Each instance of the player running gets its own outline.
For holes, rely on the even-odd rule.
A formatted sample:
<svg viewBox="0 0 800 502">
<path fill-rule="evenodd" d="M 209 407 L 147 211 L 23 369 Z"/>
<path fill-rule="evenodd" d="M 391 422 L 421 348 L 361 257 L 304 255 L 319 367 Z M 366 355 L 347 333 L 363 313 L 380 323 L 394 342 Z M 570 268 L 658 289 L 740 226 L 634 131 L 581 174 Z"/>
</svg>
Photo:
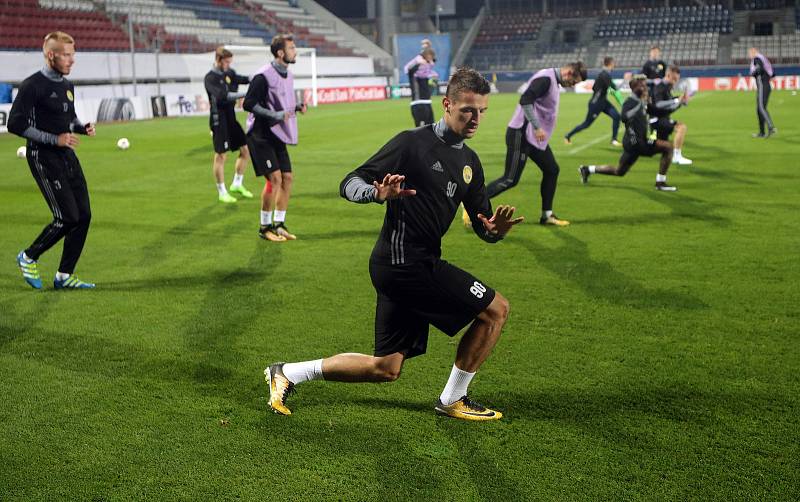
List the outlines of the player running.
<svg viewBox="0 0 800 502">
<path fill-rule="evenodd" d="M 235 163 L 235 175 L 229 191 L 240 195 L 245 198 L 252 198 L 253 194 L 243 186 L 244 169 L 250 159 L 244 132 L 236 119 L 235 110 L 235 101 L 245 96 L 243 92 L 232 92 L 240 85 L 250 83 L 247 77 L 237 75 L 231 68 L 233 54 L 227 49 L 221 46 L 215 51 L 215 64 L 205 77 L 204 82 L 210 105 L 210 124 L 214 149 L 213 171 L 218 191 L 218 201 L 225 203 L 233 203 L 238 200 L 227 192 L 224 181 L 224 167 L 228 151 L 240 151 Z"/>
<path fill-rule="evenodd" d="M 680 69 L 675 65 L 670 65 L 663 79 L 654 85 L 653 92 L 648 105 L 648 113 L 650 117 L 650 126 L 656 133 L 657 139 L 667 141 L 674 130 L 675 134 L 672 162 L 683 165 L 690 165 L 694 162 L 682 155 L 682 148 L 687 130 L 686 124 L 672 119 L 670 115 L 682 106 L 687 106 L 689 99 L 689 93 L 685 92 L 680 98 L 672 95 L 673 86 L 680 80 Z"/>
<path fill-rule="evenodd" d="M 45 66 L 22 82 L 9 114 L 8 131 L 27 139 L 26 157 L 32 174 L 53 215 L 53 219 L 30 246 L 17 254 L 17 263 L 26 282 L 35 289 L 42 289 L 42 283 L 37 262 L 38 258 L 63 238 L 64 242 L 61 260 L 53 283 L 55 289 L 94 289 L 94 284 L 81 281 L 73 273 L 82 252 L 87 236 L 91 218 L 89 194 L 82 168 L 74 150 L 80 144 L 76 134 L 95 136 L 95 127 L 92 123 L 83 124 L 76 116 L 74 102 L 74 85 L 64 77 L 69 74 L 74 63 L 75 43 L 71 35 L 57 31 L 45 36 L 43 47 Z"/>
<path fill-rule="evenodd" d="M 609 101 L 607 95 L 611 94 L 621 107 L 623 102 L 621 94 L 612 79 L 610 73 L 615 67 L 615 60 L 611 57 L 605 57 L 603 61 L 603 68 L 595 80 L 592 88 L 593 94 L 588 104 L 588 110 L 584 122 L 578 125 L 565 136 L 565 143 L 570 145 L 572 136 L 587 128 L 593 123 L 600 113 L 604 113 L 612 119 L 612 128 L 611 145 L 616 146 L 622 146 L 617 140 L 620 120 L 620 116 L 616 109 Z"/>
<path fill-rule="evenodd" d="M 259 236 L 266 240 L 279 242 L 297 239 L 288 229 L 285 223 L 293 181 L 292 167 L 286 144 L 296 145 L 298 141 L 296 112 L 305 113 L 306 105 L 296 103 L 292 74 L 288 66 L 296 62 L 296 49 L 293 36 L 283 34 L 273 37 L 270 48 L 274 60 L 265 66 L 253 77 L 244 101 L 244 109 L 250 112 L 247 121 L 247 143 L 250 148 L 254 169 L 257 176 L 265 176 L 267 180 L 261 195 L 261 203 Z"/>
<path fill-rule="evenodd" d="M 767 105 L 771 91 L 770 80 L 774 75 L 773 69 L 769 60 L 754 47 L 748 50 L 751 59 L 750 74 L 755 78 L 757 91 L 757 113 L 759 124 L 759 133 L 753 135 L 754 138 L 767 138 L 777 133 L 777 131 L 767 110 Z M 767 129 L 765 135 L 765 124 Z"/>
<path fill-rule="evenodd" d="M 351 202 L 387 204 L 384 225 L 369 261 L 370 276 L 377 293 L 374 355 L 347 353 L 305 362 L 272 364 L 265 371 L 270 390 L 269 405 L 278 414 L 291 415 L 285 401 L 297 384 L 310 380 L 323 380 L 350 382 L 388 382 L 398 379 L 405 360 L 426 353 L 430 323 L 451 337 L 470 324 L 460 341 L 449 379 L 435 407 L 437 413 L 466 420 L 497 420 L 503 414 L 474 402 L 468 396 L 468 387 L 476 372 L 491 352 L 507 319 L 509 304 L 503 296 L 470 274 L 441 259 L 441 241 L 462 201 L 472 217 L 474 232 L 490 244 L 501 240 L 522 218 L 513 218 L 514 207 L 499 206 L 493 214 L 484 184 L 484 175 L 479 158 L 464 142 L 475 135 L 488 104 L 490 85 L 481 74 L 469 68 L 460 68 L 451 77 L 443 103 L 445 116 L 435 124 L 403 132 L 393 138 L 360 167 L 346 176 L 340 186 L 340 194 Z"/>
<path fill-rule="evenodd" d="M 571 87 L 587 78 L 587 67 L 581 62 L 574 62 L 560 68 L 549 68 L 541 70 L 534 74 L 528 82 L 507 128 L 506 135 L 507 150 L 504 175 L 489 184 L 487 190 L 489 197 L 492 198 L 517 185 L 520 179 L 528 156 L 532 159 L 543 173 L 540 189 L 542 200 L 542 213 L 539 221 L 541 225 L 568 226 L 570 221 L 559 219 L 553 212 L 553 203 L 560 169 L 549 145 L 549 140 L 555 127 L 559 106 L 561 87 Z"/>
<path fill-rule="evenodd" d="M 587 185 L 590 175 L 594 173 L 617 176 L 624 176 L 640 156 L 650 157 L 661 153 L 659 172 L 656 176 L 655 188 L 660 191 L 677 191 L 676 187 L 667 184 L 667 172 L 670 166 L 673 149 L 672 145 L 669 141 L 648 138 L 648 121 L 646 110 L 648 99 L 648 89 L 643 75 L 640 79 L 634 78 L 630 83 L 632 94 L 623 104 L 621 117 L 627 129 L 623 138 L 623 152 L 617 165 L 586 165 L 580 166 L 579 171 L 583 183 Z"/>
</svg>

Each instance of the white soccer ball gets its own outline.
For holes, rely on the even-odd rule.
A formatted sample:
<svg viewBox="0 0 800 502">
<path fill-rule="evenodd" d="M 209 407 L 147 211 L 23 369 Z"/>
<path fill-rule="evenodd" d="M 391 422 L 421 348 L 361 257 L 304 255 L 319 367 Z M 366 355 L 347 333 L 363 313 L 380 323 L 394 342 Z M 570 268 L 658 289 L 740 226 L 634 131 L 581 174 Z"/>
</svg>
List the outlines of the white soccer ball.
<svg viewBox="0 0 800 502">
<path fill-rule="evenodd" d="M 27 158 L 26 157 L 26 146 L 21 146 L 17 149 L 16 153 L 17 157 L 21 159 Z"/>
<path fill-rule="evenodd" d="M 126 150 L 130 147 L 130 143 L 128 139 L 126 138 L 120 138 L 117 142 L 117 147 L 122 150 Z"/>
</svg>

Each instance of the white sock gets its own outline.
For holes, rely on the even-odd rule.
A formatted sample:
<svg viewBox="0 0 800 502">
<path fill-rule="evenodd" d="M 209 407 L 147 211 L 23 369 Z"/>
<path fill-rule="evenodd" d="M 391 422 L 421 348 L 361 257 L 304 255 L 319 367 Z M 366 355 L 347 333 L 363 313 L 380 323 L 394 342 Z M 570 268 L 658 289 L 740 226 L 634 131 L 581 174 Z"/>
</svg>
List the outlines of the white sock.
<svg viewBox="0 0 800 502">
<path fill-rule="evenodd" d="M 677 158 L 681 158 L 682 156 L 681 149 L 677 148 L 675 148 L 674 151 L 674 157 Z"/>
<path fill-rule="evenodd" d="M 59 281 L 63 281 L 70 277 L 70 274 L 59 272 L 57 272 L 55 276 L 55 279 Z"/>
<path fill-rule="evenodd" d="M 286 216 L 287 211 L 285 211 L 275 210 L 275 214 L 274 218 L 277 223 L 285 222 Z"/>
<path fill-rule="evenodd" d="M 595 173 L 596 171 L 596 166 L 594 165 L 589 165 L 588 168 L 589 173 Z"/>
<path fill-rule="evenodd" d="M 22 254 L 23 260 L 25 260 L 29 264 L 34 262 L 36 260 L 34 260 L 30 258 L 23 252 L 23 256 Z"/>
<path fill-rule="evenodd" d="M 547 210 L 542 212 L 542 217 L 547 218 L 549 218 L 551 215 L 552 217 L 553 211 L 552 210 Z"/>
<path fill-rule="evenodd" d="M 658 174 L 656 176 L 656 182 L 665 182 L 667 181 L 667 177 L 666 175 Z"/>
<path fill-rule="evenodd" d="M 220 196 L 223 195 L 227 194 L 227 191 L 224 183 L 217 183 L 217 186 L 218 192 Z"/>
<path fill-rule="evenodd" d="M 243 174 L 235 174 L 234 177 L 233 181 L 231 185 L 232 188 L 242 186 L 243 178 Z"/>
<path fill-rule="evenodd" d="M 467 389 L 471 381 L 475 374 L 461 370 L 454 363 L 450 376 L 446 385 L 439 398 L 442 404 L 449 405 L 457 401 L 467 394 Z"/>
<path fill-rule="evenodd" d="M 298 384 L 306 381 L 315 380 L 320 380 L 324 379 L 322 371 L 322 359 L 295 363 L 285 363 L 282 370 L 287 379 L 294 384 Z"/>
<path fill-rule="evenodd" d="M 272 211 L 266 211 L 262 210 L 261 209 L 260 214 L 261 225 L 268 225 L 272 224 Z"/>
</svg>

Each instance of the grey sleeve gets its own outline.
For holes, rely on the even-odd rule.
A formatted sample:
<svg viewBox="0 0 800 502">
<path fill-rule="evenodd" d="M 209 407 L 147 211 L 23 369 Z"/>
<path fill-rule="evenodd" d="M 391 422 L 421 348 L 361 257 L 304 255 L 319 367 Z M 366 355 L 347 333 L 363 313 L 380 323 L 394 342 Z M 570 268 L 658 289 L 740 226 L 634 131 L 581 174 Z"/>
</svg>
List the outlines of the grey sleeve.
<svg viewBox="0 0 800 502">
<path fill-rule="evenodd" d="M 276 111 L 270 110 L 264 107 L 259 104 L 255 104 L 252 108 L 252 113 L 263 118 L 271 120 L 280 121 L 284 119 L 286 112 L 284 111 Z"/>
<path fill-rule="evenodd" d="M 38 129 L 32 126 L 30 126 L 23 132 L 22 137 L 39 143 L 53 145 L 58 145 L 58 136 L 52 133 L 45 132 Z"/>
<path fill-rule="evenodd" d="M 641 102 L 628 111 L 624 112 L 626 119 L 630 119 L 636 116 L 637 112 L 638 114 L 640 109 L 643 106 Z"/>
<path fill-rule="evenodd" d="M 246 96 L 246 92 L 228 92 L 227 95 L 226 99 L 229 101 L 235 101 Z"/>
<path fill-rule="evenodd" d="M 654 103 L 655 108 L 662 110 L 667 110 L 674 111 L 680 107 L 680 98 L 674 98 L 667 100 L 659 101 Z"/>
<path fill-rule="evenodd" d="M 375 199 L 376 191 L 374 186 L 368 183 L 363 179 L 357 176 L 350 176 L 342 182 L 341 194 L 349 201 L 357 203 L 361 203 L 380 202 Z"/>
<path fill-rule="evenodd" d="M 534 108 L 532 104 L 525 104 L 527 105 L 522 105 L 522 109 L 525 116 L 526 120 L 533 125 L 534 129 L 539 129 L 540 125 L 534 113 Z"/>
</svg>

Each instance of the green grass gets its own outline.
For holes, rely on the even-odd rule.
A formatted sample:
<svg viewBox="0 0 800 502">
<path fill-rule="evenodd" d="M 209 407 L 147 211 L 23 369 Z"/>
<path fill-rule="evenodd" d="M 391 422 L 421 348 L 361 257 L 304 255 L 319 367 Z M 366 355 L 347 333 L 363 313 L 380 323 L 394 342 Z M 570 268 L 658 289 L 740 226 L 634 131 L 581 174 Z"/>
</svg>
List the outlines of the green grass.
<svg viewBox="0 0 800 502">
<path fill-rule="evenodd" d="M 278 245 L 257 239 L 258 201 L 250 200 L 226 207 L 216 202 L 206 117 L 99 126 L 97 138 L 84 138 L 79 151 L 92 198 L 93 222 L 77 275 L 99 285 L 94 292 L 59 293 L 49 288 L 60 254 L 60 244 L 39 260 L 47 288 L 37 293 L 24 285 L 13 260 L 51 217 L 24 161 L 13 158 L 20 139 L 1 135 L 0 304 L 0 494 L 2 500 L 248 499 L 457 500 L 560 500 L 797 499 L 800 495 L 800 402 L 798 175 L 800 97 L 775 91 L 769 105 L 780 134 L 766 141 L 749 138 L 756 125 L 753 94 L 704 94 L 677 116 L 690 126 L 684 154 L 696 161 L 693 167 L 672 167 L 669 180 L 681 190 L 670 195 L 653 190 L 657 160 L 641 159 L 624 179 L 595 176 L 583 187 L 575 170 L 580 163 L 615 162 L 620 153 L 605 142 L 611 123 L 603 116 L 568 148 L 559 139 L 585 116 L 586 96 L 565 95 L 553 145 L 562 173 L 556 200 L 557 214 L 574 222 L 568 229 L 537 226 L 540 171 L 530 163 L 519 185 L 495 201 L 514 204 L 529 220 L 498 245 L 487 245 L 456 223 L 444 239 L 443 256 L 495 287 L 511 301 L 511 314 L 499 344 L 470 387 L 474 398 L 503 410 L 507 417 L 496 423 L 466 423 L 434 416 L 432 408 L 452 365 L 456 341 L 433 330 L 427 355 L 408 361 L 400 381 L 390 384 L 307 383 L 289 402 L 296 414 L 285 418 L 268 413 L 262 369 L 272 361 L 312 359 L 345 351 L 372 352 L 374 297 L 366 262 L 382 222 L 383 206 L 350 204 L 337 196 L 340 178 L 412 121 L 405 101 L 319 107 L 300 119 L 301 145 L 291 149 L 297 184 L 287 220 L 298 241 Z M 490 180 L 502 172 L 505 127 L 517 97 L 492 96 L 488 115 L 471 145 L 479 154 Z M 131 139 L 131 150 L 119 152 L 114 145 L 121 135 Z M 245 185 L 259 191 L 249 166 Z"/>
</svg>

